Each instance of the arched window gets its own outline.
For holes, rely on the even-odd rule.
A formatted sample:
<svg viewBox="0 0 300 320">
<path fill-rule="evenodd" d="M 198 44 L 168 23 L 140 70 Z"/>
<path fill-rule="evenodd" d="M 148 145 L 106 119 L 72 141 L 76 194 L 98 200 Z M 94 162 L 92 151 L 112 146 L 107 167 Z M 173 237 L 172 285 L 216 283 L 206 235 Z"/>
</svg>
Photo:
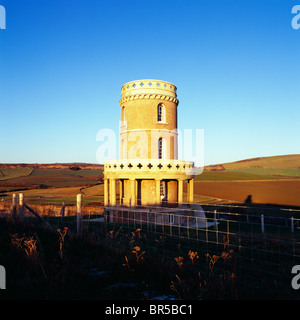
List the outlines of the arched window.
<svg viewBox="0 0 300 320">
<path fill-rule="evenodd" d="M 165 157 L 165 142 L 163 138 L 161 136 L 158 141 L 158 159 L 164 159 Z"/>
<path fill-rule="evenodd" d="M 158 103 L 157 110 L 157 122 L 165 122 L 165 107 L 161 102 L 159 105 Z"/>
</svg>

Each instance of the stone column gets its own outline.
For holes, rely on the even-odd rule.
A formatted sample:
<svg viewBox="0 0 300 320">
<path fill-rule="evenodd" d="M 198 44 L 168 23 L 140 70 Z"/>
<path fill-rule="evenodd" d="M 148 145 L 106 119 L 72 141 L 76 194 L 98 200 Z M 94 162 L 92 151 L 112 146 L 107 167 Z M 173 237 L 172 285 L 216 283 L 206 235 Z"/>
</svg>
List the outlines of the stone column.
<svg viewBox="0 0 300 320">
<path fill-rule="evenodd" d="M 122 203 L 123 193 L 123 183 L 124 183 L 122 179 L 120 179 L 119 182 L 119 190 L 120 204 L 120 205 L 124 204 Z"/>
<path fill-rule="evenodd" d="M 182 205 L 183 199 L 183 180 L 179 179 L 178 182 L 178 204 L 179 206 Z"/>
<path fill-rule="evenodd" d="M 190 179 L 188 184 L 189 186 L 188 191 L 189 189 L 189 193 L 188 196 L 189 194 L 188 201 L 189 203 L 193 203 L 194 199 L 193 197 L 194 193 L 194 179 Z"/>
<path fill-rule="evenodd" d="M 110 192 L 111 190 L 110 197 L 110 205 L 115 206 L 116 204 L 116 180 L 114 179 L 110 179 Z"/>
<path fill-rule="evenodd" d="M 189 203 L 190 197 L 190 184 L 188 179 L 187 182 L 187 201 L 186 199 L 187 203 Z"/>
<path fill-rule="evenodd" d="M 156 204 L 159 205 L 161 204 L 160 187 L 160 185 L 161 179 L 155 179 L 156 185 L 155 191 L 156 197 Z"/>
<path fill-rule="evenodd" d="M 131 197 L 131 206 L 134 206 L 132 207 L 136 206 L 136 180 L 134 179 L 130 179 L 130 183 Z"/>
<path fill-rule="evenodd" d="M 109 202 L 108 200 L 109 198 L 108 181 L 108 179 L 106 178 L 104 178 L 104 206 L 108 206 Z"/>
</svg>

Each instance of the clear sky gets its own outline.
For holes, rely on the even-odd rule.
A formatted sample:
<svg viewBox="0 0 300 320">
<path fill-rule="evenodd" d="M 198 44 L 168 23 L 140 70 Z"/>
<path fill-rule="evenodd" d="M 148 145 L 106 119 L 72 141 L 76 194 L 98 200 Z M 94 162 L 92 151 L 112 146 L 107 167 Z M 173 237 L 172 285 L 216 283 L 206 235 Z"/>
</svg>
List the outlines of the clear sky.
<svg viewBox="0 0 300 320">
<path fill-rule="evenodd" d="M 0 162 L 50 163 L 55 162 L 87 162 L 96 163 L 96 152 L 102 142 L 96 141 L 97 132 L 104 128 L 114 129 L 118 135 L 121 86 L 128 81 L 147 78 L 169 81 L 176 85 L 179 100 L 178 115 L 180 129 L 204 129 L 204 156 L 205 164 L 223 163 L 253 157 L 300 153 L 300 31 L 292 28 L 291 21 L 294 16 L 291 12 L 293 5 L 300 4 L 300 0 L 135 0 L 0 0 L 0 4 L 6 8 L 6 29 L 0 32 Z"/>
</svg>

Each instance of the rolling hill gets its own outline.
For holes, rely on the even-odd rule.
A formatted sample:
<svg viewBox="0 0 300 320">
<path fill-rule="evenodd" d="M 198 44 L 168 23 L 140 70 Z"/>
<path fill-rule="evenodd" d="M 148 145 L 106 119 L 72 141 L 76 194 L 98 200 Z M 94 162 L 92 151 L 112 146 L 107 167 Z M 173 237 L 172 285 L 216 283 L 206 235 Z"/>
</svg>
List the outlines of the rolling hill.
<svg viewBox="0 0 300 320">
<path fill-rule="evenodd" d="M 57 163 L 53 164 L 0 164 L 0 193 L 17 190 L 66 187 L 83 186 L 95 185 L 102 181 L 103 173 L 103 165 L 79 163 Z"/>
<path fill-rule="evenodd" d="M 206 179 L 211 180 L 250 180 L 283 179 L 294 179 L 300 178 L 300 154 L 294 154 L 292 155 L 286 155 L 266 157 L 260 157 L 248 159 L 232 162 L 220 164 L 206 166 L 202 174 L 195 179 L 200 180 Z"/>
</svg>

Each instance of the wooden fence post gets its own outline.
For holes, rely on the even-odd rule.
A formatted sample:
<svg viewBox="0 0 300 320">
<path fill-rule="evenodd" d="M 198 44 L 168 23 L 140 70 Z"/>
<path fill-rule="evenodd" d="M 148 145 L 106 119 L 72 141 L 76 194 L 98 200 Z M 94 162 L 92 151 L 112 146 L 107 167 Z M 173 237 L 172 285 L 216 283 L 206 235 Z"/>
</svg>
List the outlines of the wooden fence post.
<svg viewBox="0 0 300 320">
<path fill-rule="evenodd" d="M 24 208 L 24 198 L 22 193 L 20 193 L 19 196 L 19 217 L 22 221 L 23 220 L 25 215 Z"/>
<path fill-rule="evenodd" d="M 17 217 L 17 194 L 14 193 L 12 196 L 12 217 L 14 221 Z"/>
<path fill-rule="evenodd" d="M 77 232 L 80 237 L 82 234 L 82 194 L 78 194 L 77 197 Z"/>
</svg>

